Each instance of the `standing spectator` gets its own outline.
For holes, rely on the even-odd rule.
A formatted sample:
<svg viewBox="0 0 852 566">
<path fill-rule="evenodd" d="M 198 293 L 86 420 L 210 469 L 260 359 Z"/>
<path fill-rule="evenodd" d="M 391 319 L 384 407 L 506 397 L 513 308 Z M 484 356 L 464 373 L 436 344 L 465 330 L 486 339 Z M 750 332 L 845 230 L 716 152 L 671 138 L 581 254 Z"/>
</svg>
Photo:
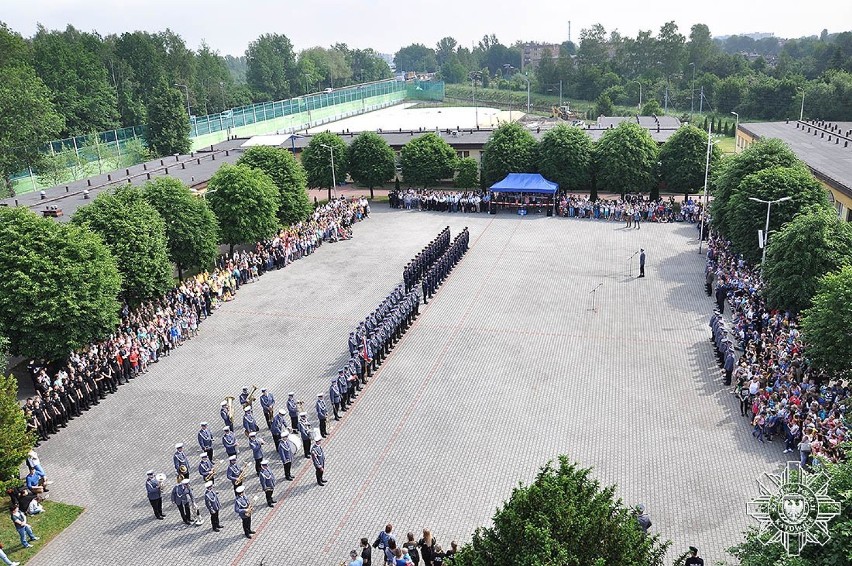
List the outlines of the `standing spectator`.
<svg viewBox="0 0 852 566">
<path fill-rule="evenodd" d="M 8 566 L 19 566 L 20 562 L 12 562 L 7 556 L 3 550 L 3 546 L 0 542 L 0 560 L 4 564 Z"/>
<path fill-rule="evenodd" d="M 429 529 L 423 529 L 423 535 L 418 544 L 421 556 L 423 560 L 424 566 L 433 566 L 433 561 L 435 553 L 436 542 Z"/>
<path fill-rule="evenodd" d="M 455 564 L 455 559 L 458 552 L 458 545 L 457 541 L 451 541 L 450 545 L 450 549 L 446 551 L 445 555 L 445 559 L 448 564 Z"/>
<path fill-rule="evenodd" d="M 410 532 L 407 535 L 407 542 L 403 543 L 403 547 L 407 550 L 412 563 L 415 566 L 419 566 L 420 559 L 420 555 L 418 549 L 417 544 L 414 539 L 414 534 Z"/>
<path fill-rule="evenodd" d="M 636 509 L 637 521 L 643 532 L 643 534 L 647 535 L 652 523 L 649 515 L 647 514 L 645 504 L 639 504 Z"/>
<path fill-rule="evenodd" d="M 30 526 L 28 525 L 25 513 L 21 511 L 17 504 L 13 505 L 10 516 L 20 537 L 21 543 L 24 548 L 28 548 L 31 546 L 29 542 L 39 540 L 39 537 L 35 536 Z"/>
<path fill-rule="evenodd" d="M 364 566 L 372 566 L 372 558 L 371 553 L 372 549 L 367 538 L 363 536 L 360 541 L 362 562 Z"/>
<path fill-rule="evenodd" d="M 392 533 L 393 526 L 389 523 L 377 536 L 372 546 L 372 547 L 378 549 L 383 554 L 388 545 L 389 540 L 395 539 Z"/>
<path fill-rule="evenodd" d="M 435 546 L 434 553 L 432 561 L 432 566 L 441 566 L 444 564 L 445 554 L 441 546 L 436 544 Z"/>
<path fill-rule="evenodd" d="M 364 566 L 364 561 L 359 555 L 357 550 L 354 549 L 349 552 L 350 559 L 347 566 Z"/>
</svg>

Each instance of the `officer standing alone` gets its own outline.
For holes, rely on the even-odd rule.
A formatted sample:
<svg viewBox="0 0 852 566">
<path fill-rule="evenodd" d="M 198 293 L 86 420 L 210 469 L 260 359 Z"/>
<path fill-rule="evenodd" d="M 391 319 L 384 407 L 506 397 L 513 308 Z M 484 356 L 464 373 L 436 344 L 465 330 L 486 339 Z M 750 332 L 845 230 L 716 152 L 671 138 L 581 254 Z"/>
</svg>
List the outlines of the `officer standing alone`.
<svg viewBox="0 0 852 566">
<path fill-rule="evenodd" d="M 148 498 L 154 512 L 156 518 L 161 520 L 165 518 L 165 516 L 162 511 L 162 485 L 155 477 L 154 470 L 150 470 L 147 472 L 146 489 Z"/>
<path fill-rule="evenodd" d="M 639 259 L 640 267 L 640 272 L 639 277 L 645 277 L 645 267 L 646 255 L 644 249 L 640 249 L 640 255 Z"/>
<path fill-rule="evenodd" d="M 325 457 L 324 452 L 320 446 L 322 439 L 317 439 L 310 451 L 311 459 L 315 469 L 317 484 L 323 487 L 327 482 L 323 479 L 325 464 Z"/>
</svg>

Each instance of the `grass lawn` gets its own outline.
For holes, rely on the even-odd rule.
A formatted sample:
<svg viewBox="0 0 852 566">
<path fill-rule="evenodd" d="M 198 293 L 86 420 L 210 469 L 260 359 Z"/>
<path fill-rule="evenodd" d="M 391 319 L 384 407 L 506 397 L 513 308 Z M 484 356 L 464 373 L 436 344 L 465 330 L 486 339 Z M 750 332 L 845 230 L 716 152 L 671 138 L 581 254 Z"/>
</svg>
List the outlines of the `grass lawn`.
<svg viewBox="0 0 852 566">
<path fill-rule="evenodd" d="M 8 514 L 2 519 L 2 528 L 0 528 L 0 540 L 3 544 L 5 552 L 10 560 L 25 563 L 37 553 L 45 544 L 56 536 L 69 525 L 83 512 L 83 508 L 48 500 L 43 503 L 45 511 L 38 515 L 28 517 L 27 520 L 34 533 L 40 540 L 31 543 L 32 547 L 26 549 L 21 546 L 20 539 Z"/>
<path fill-rule="evenodd" d="M 723 154 L 731 154 L 735 153 L 735 138 L 731 137 L 722 137 L 720 138 L 714 138 L 713 144 L 717 146 Z"/>
</svg>

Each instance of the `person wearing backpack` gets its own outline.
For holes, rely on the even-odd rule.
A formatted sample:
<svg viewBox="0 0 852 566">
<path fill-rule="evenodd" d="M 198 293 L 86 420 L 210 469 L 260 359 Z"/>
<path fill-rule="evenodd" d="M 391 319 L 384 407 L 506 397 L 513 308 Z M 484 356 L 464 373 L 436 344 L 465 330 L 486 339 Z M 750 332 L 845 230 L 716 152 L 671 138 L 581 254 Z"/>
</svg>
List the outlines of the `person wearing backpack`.
<svg viewBox="0 0 852 566">
<path fill-rule="evenodd" d="M 394 539 L 392 532 L 392 524 L 387 524 L 384 530 L 380 531 L 376 539 L 372 545 L 372 547 L 378 549 L 383 555 L 388 545 L 389 540 Z"/>
<path fill-rule="evenodd" d="M 404 543 L 403 546 L 407 550 L 412 563 L 415 566 L 419 566 L 420 560 L 420 555 L 418 549 L 417 544 L 414 539 L 414 534 L 410 532 L 407 535 L 407 542 Z"/>
</svg>

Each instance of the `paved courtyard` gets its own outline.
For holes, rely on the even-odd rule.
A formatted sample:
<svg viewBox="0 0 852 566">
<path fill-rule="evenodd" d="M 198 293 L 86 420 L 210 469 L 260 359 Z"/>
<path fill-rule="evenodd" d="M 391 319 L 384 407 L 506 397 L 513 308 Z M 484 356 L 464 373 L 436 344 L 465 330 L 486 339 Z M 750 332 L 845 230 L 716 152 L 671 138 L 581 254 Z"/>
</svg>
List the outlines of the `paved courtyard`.
<svg viewBox="0 0 852 566">
<path fill-rule="evenodd" d="M 43 446 L 39 451 L 53 481 L 51 497 L 87 507 L 81 518 L 29 562 L 34 566 L 69 564 L 261 564 L 336 566 L 362 535 L 372 539 L 384 524 L 391 521 L 400 535 L 430 526 L 441 544 L 468 540 L 475 527 L 486 523 L 519 482 L 530 482 L 541 465 L 563 453 L 590 467 L 604 484 L 618 483 L 620 496 L 630 504 L 646 503 L 656 531 L 673 540 L 678 553 L 693 543 L 712 564 L 748 523 L 745 504 L 756 492 L 756 480 L 763 472 L 779 470 L 780 447 L 752 443 L 733 397 L 721 387 L 706 323 L 712 304 L 702 291 L 702 257 L 697 252 L 693 225 L 644 225 L 640 231 L 623 229 L 621 224 L 550 218 L 391 211 L 379 205 L 370 219 L 355 226 L 354 240 L 324 246 L 314 255 L 247 286 L 201 328 L 200 336 L 104 401 Z M 328 486 L 317 487 L 309 461 L 297 459 L 296 481 L 278 483 L 276 509 L 260 506 L 254 517 L 255 539 L 247 541 L 234 514 L 230 485 L 220 473 L 223 532 L 212 533 L 206 511 L 204 527 L 185 527 L 171 503 L 165 503 L 167 521 L 155 521 L 145 497 L 145 471 L 153 467 L 172 478 L 173 443 L 186 442 L 193 466 L 198 464 L 195 434 L 202 419 L 220 431 L 219 401 L 250 384 L 269 387 L 282 404 L 291 389 L 309 406 L 344 360 L 348 332 L 401 278 L 402 266 L 446 224 L 454 236 L 464 225 L 471 227 L 471 249 L 340 422 L 334 425 L 326 445 Z M 641 245 L 648 253 L 647 279 L 630 277 L 628 259 Z M 204 491 L 193 469 L 193 490 L 198 497 Z M 260 492 L 253 473 L 247 482 L 250 492 Z M 271 467 L 280 479 L 283 469 L 276 456 Z M 595 313 L 589 291 L 597 285 Z M 216 460 L 224 454 L 217 433 Z M 261 424 L 271 454 L 272 438 Z"/>
</svg>

